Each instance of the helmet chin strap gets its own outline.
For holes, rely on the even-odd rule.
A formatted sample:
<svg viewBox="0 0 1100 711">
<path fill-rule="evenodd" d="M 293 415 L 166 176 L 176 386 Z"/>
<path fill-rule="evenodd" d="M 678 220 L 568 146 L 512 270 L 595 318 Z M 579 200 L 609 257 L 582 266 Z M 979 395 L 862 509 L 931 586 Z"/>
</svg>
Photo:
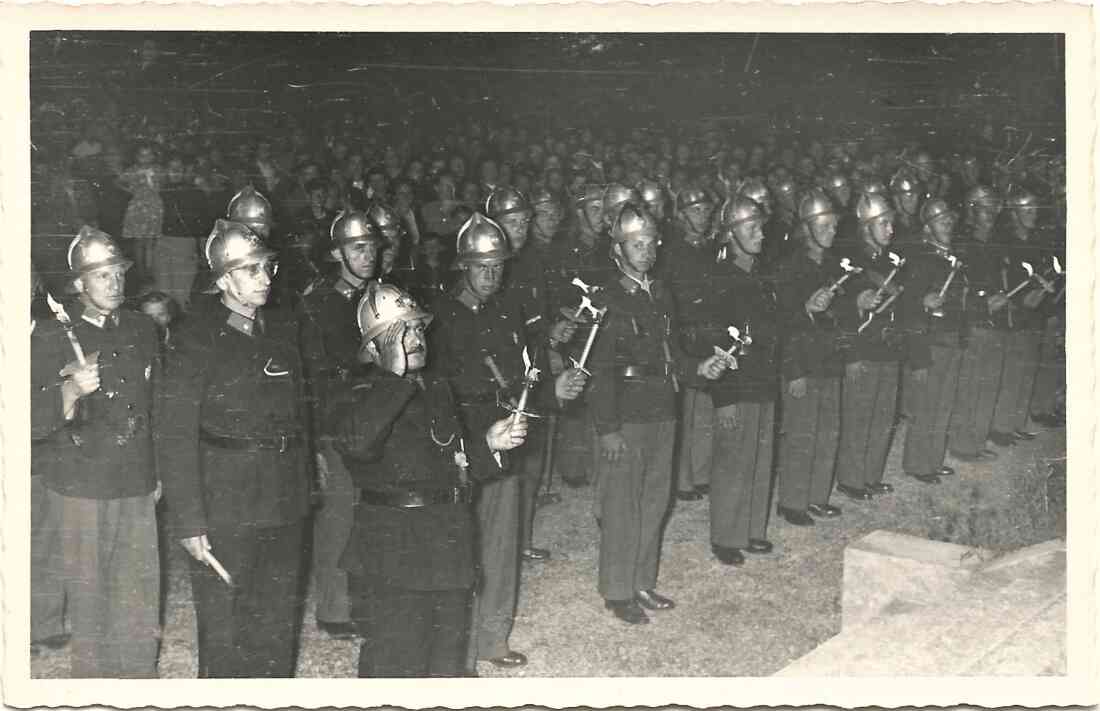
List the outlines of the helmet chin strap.
<svg viewBox="0 0 1100 711">
<path fill-rule="evenodd" d="M 816 234 L 816 230 L 812 221 L 807 221 L 803 224 L 805 224 L 808 232 L 811 238 L 816 245 L 823 251 L 829 249 L 819 241 Z"/>
<path fill-rule="evenodd" d="M 648 278 L 647 273 L 643 273 L 640 280 L 627 272 L 623 267 L 621 258 L 618 254 L 613 254 L 613 260 L 617 268 L 621 274 L 634 283 L 652 299 L 652 294 L 651 287 L 653 282 Z"/>
</svg>

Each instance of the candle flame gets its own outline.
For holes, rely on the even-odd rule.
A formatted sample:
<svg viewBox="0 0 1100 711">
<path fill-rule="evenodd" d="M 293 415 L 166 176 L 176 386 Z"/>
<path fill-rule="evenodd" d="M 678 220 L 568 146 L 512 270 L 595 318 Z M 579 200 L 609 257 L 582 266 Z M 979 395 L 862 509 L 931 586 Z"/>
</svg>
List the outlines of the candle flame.
<svg viewBox="0 0 1100 711">
<path fill-rule="evenodd" d="M 1058 274 L 1063 274 L 1063 268 L 1057 256 L 1052 256 L 1052 263 L 1054 271 Z"/>
<path fill-rule="evenodd" d="M 1031 264 L 1025 261 L 1021 261 L 1021 266 L 1027 273 L 1029 277 L 1034 276 L 1034 269 Z"/>
<path fill-rule="evenodd" d="M 51 294 L 47 292 L 47 302 L 50 309 L 55 314 L 59 321 L 65 324 L 71 323 L 69 317 L 63 305 L 54 299 Z"/>
<path fill-rule="evenodd" d="M 840 260 L 840 266 L 846 271 L 851 271 L 851 262 L 849 258 L 845 257 Z"/>
</svg>

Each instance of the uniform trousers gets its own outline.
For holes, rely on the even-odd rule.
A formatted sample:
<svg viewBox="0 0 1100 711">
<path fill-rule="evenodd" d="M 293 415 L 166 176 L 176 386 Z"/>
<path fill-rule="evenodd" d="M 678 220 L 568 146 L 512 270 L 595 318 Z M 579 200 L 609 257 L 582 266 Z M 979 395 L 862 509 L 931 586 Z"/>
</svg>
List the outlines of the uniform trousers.
<svg viewBox="0 0 1100 711">
<path fill-rule="evenodd" d="M 1006 331 L 1004 370 L 994 412 L 992 430 L 1005 434 L 1027 429 L 1031 397 L 1033 392 L 1039 363 L 1041 332 L 1033 330 Z"/>
<path fill-rule="evenodd" d="M 508 639 L 514 622 L 518 591 L 519 564 L 520 476 L 511 476 L 483 484 L 480 488 L 475 509 L 477 514 L 480 581 L 473 603 L 469 647 L 470 661 L 494 659 L 509 653 Z"/>
<path fill-rule="evenodd" d="M 64 496 L 50 490 L 48 494 L 49 505 L 60 517 L 61 532 L 62 578 L 66 593 L 71 631 L 71 677 L 76 678 L 155 678 L 160 634 L 158 612 L 160 578 L 154 496 L 150 494 L 119 499 L 89 499 Z"/>
<path fill-rule="evenodd" d="M 948 427 L 954 403 L 962 351 L 955 337 L 951 345 L 931 345 L 931 364 L 926 370 L 927 378 L 926 382 L 918 382 L 913 374 L 905 385 L 913 394 L 912 407 L 907 430 L 903 456 L 903 469 L 909 475 L 925 475 L 933 473 L 942 466 L 946 452 Z"/>
<path fill-rule="evenodd" d="M 1064 402 L 1066 382 L 1066 372 L 1065 351 L 1062 343 L 1061 320 L 1056 317 L 1047 318 L 1041 341 L 1038 371 L 1036 377 L 1030 409 L 1032 414 L 1043 415 L 1054 413 L 1060 410 Z"/>
<path fill-rule="evenodd" d="M 213 553 L 233 578 L 234 587 L 230 587 L 208 566 L 191 559 L 191 579 L 197 619 L 200 678 L 288 678 L 294 676 L 301 607 L 301 576 L 304 521 L 267 528 L 245 525 L 212 528 L 207 534 Z"/>
<path fill-rule="evenodd" d="M 423 591 L 394 587 L 377 578 L 349 575 L 352 617 L 364 640 L 359 653 L 358 676 L 362 678 L 456 677 L 464 675 L 468 624 L 469 590 Z"/>
<path fill-rule="evenodd" d="M 962 354 L 953 410 L 949 427 L 949 445 L 951 453 L 971 458 L 985 448 L 986 441 L 990 432 L 1005 359 L 1005 333 L 989 328 L 975 328 L 970 331 L 966 348 Z"/>
<path fill-rule="evenodd" d="M 196 240 L 190 237 L 162 237 L 154 240 L 153 275 L 155 289 L 164 292 L 173 298 L 182 309 L 189 309 L 191 291 L 197 271 L 198 262 Z"/>
<path fill-rule="evenodd" d="M 513 465 L 519 469 L 521 491 L 520 550 L 532 547 L 533 525 L 539 490 L 542 480 L 543 466 L 546 454 L 545 450 L 548 430 L 543 421 L 529 420 L 529 433 L 524 445 L 516 451 L 512 458 Z"/>
<path fill-rule="evenodd" d="M 331 623 L 346 623 L 350 621 L 350 608 L 347 573 L 337 565 L 350 537 L 354 520 L 354 511 L 357 492 L 341 456 L 327 444 L 322 451 L 328 470 L 325 486 L 322 492 L 322 505 L 315 514 L 313 525 L 313 544 L 312 571 L 317 600 L 315 616 L 318 622 Z"/>
<path fill-rule="evenodd" d="M 715 412 L 712 399 L 708 392 L 685 386 L 681 402 L 681 410 L 677 475 L 677 490 L 683 492 L 691 492 L 697 487 L 710 484 L 714 464 Z"/>
<path fill-rule="evenodd" d="M 573 401 L 558 417 L 558 427 L 555 445 L 555 470 L 560 473 L 563 480 L 574 485 L 592 482 L 595 476 L 597 452 L 593 448 L 595 434 L 591 418 L 583 402 Z"/>
<path fill-rule="evenodd" d="M 30 514 L 31 532 L 30 544 L 31 552 L 31 570 L 30 585 L 31 597 L 30 638 L 32 642 L 64 634 L 65 590 L 62 580 L 63 564 L 61 545 L 61 513 L 56 506 L 51 506 L 49 491 L 44 484 L 41 476 L 31 476 L 31 510 Z"/>
<path fill-rule="evenodd" d="M 775 402 L 735 402 L 736 413 L 733 425 L 727 428 L 718 422 L 715 429 L 715 462 L 710 483 L 710 537 L 713 544 L 725 547 L 746 548 L 750 539 L 765 539 L 771 493 Z"/>
<path fill-rule="evenodd" d="M 845 376 L 842 387 L 839 449 L 837 461 L 838 481 L 849 487 L 862 488 L 868 485 L 881 483 L 890 446 L 898 390 L 899 366 L 898 361 L 863 361 L 863 371 L 854 378 Z"/>
<path fill-rule="evenodd" d="M 621 432 L 627 448 L 614 463 L 602 459 L 599 477 L 600 517 L 599 592 L 606 600 L 631 600 L 636 591 L 656 588 L 663 525 L 671 503 L 672 461 L 676 430 L 675 420 L 649 423 L 622 423 Z"/>
<path fill-rule="evenodd" d="M 803 397 L 795 398 L 788 392 L 788 382 L 783 383 L 783 396 L 782 433 L 779 451 L 779 504 L 785 508 L 804 511 L 810 504 L 824 505 L 828 502 L 833 483 L 839 439 L 840 395 L 840 377 L 806 377 L 806 391 Z"/>
</svg>

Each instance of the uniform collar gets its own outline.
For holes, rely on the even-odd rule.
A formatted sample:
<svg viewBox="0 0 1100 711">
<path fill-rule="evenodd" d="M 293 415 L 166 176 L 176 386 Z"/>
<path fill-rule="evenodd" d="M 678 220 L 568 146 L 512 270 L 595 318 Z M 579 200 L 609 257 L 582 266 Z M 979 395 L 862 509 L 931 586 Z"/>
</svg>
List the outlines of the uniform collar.
<svg viewBox="0 0 1100 711">
<path fill-rule="evenodd" d="M 85 321 L 95 326 L 100 329 L 105 329 L 117 327 L 119 323 L 119 315 L 117 311 L 105 314 L 90 306 L 85 304 L 81 317 Z"/>
<path fill-rule="evenodd" d="M 263 334 L 264 328 L 264 320 L 261 310 L 257 309 L 252 316 L 247 315 L 244 311 L 238 304 L 231 302 L 227 303 L 224 299 L 222 303 L 229 313 L 226 320 L 227 325 L 243 334 L 251 337 L 258 331 Z"/>
<path fill-rule="evenodd" d="M 619 283 L 627 294 L 633 295 L 642 292 L 646 293 L 652 300 L 653 297 L 653 286 L 656 282 L 648 278 L 648 274 L 644 275 L 642 280 L 635 279 L 620 270 L 620 275 Z"/>
<path fill-rule="evenodd" d="M 361 285 L 357 286 L 348 281 L 342 274 L 336 280 L 333 286 L 334 290 L 349 301 L 355 300 L 364 290 L 369 282 L 365 280 Z"/>
</svg>

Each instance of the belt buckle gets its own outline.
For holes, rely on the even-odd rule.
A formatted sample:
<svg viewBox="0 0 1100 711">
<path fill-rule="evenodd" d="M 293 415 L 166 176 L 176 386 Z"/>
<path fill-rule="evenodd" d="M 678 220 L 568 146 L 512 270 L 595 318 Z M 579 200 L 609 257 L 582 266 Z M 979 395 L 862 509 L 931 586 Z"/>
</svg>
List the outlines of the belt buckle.
<svg viewBox="0 0 1100 711">
<path fill-rule="evenodd" d="M 278 449 L 279 454 L 287 452 L 288 447 L 288 436 L 285 434 L 280 434 L 278 437 L 279 444 Z"/>
</svg>

